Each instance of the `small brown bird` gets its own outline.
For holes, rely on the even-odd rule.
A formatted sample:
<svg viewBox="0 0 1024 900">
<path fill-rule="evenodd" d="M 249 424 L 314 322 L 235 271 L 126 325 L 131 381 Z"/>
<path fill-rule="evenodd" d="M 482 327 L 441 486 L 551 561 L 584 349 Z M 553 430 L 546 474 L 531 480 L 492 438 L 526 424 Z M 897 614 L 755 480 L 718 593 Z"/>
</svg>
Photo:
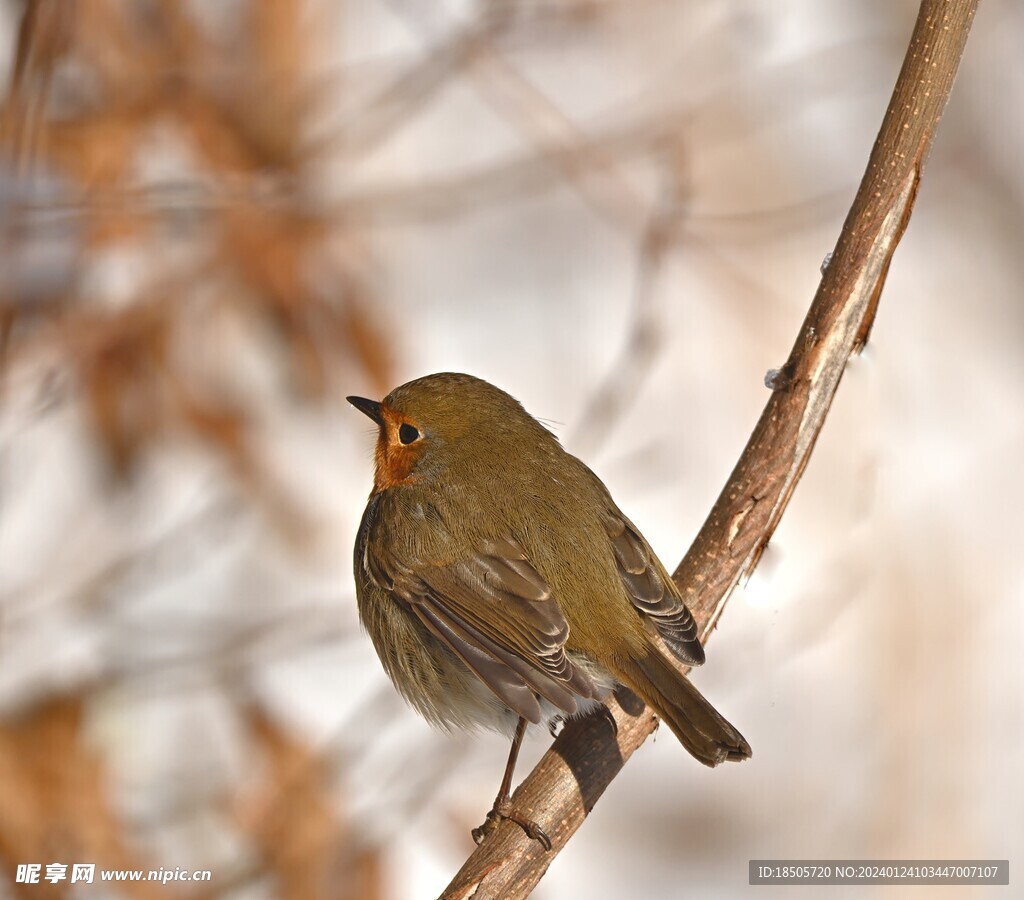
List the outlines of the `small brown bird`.
<svg viewBox="0 0 1024 900">
<path fill-rule="evenodd" d="M 510 395 L 474 376 L 446 373 L 424 377 L 396 388 L 381 402 L 350 396 L 347 400 L 379 425 L 373 488 L 355 542 L 354 567 L 359 613 L 388 675 L 406 700 L 429 721 L 446 729 L 486 727 L 510 734 L 514 743 L 494 807 L 474 836 L 479 842 L 500 818 L 509 818 L 550 849 L 544 830 L 512 809 L 509 794 L 514 766 L 526 725 L 598 711 L 617 684 L 626 685 L 658 713 L 692 755 L 707 766 L 751 756 L 749 744 L 680 673 L 652 638 L 656 633 L 679 660 L 693 666 L 705 660 L 695 621 L 666 570 L 634 525 L 620 512 L 603 483 Z"/>
</svg>

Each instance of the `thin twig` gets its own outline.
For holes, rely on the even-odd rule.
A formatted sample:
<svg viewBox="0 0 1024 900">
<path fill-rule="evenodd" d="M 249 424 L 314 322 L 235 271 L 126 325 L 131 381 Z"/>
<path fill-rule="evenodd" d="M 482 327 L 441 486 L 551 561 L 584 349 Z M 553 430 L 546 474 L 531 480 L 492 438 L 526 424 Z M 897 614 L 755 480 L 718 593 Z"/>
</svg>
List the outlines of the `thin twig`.
<svg viewBox="0 0 1024 900">
<path fill-rule="evenodd" d="M 674 575 L 707 639 L 738 580 L 752 571 L 779 521 L 808 460 L 848 360 L 868 335 L 891 258 L 909 220 L 924 163 L 953 83 L 978 0 L 923 0 L 902 68 L 859 189 L 815 297 L 786 364 L 772 378 L 773 393 L 721 495 Z M 613 703 L 618 735 L 597 717 L 571 722 L 513 796 L 513 805 L 544 827 L 554 846 L 548 853 L 513 823 L 504 822 L 473 853 L 442 895 L 447 900 L 461 898 L 513 900 L 527 896 L 582 822 L 608 784 L 653 729 L 656 720 L 648 709 L 625 710 Z"/>
<path fill-rule="evenodd" d="M 616 160 L 603 154 L 599 146 L 590 142 L 579 127 L 549 95 L 538 87 L 501 53 L 491 35 L 482 34 L 476 51 L 467 61 L 467 72 L 495 112 L 516 128 L 535 150 L 535 155 L 558 171 L 599 216 L 616 227 L 635 230 L 645 217 L 644 203 L 619 170 Z M 425 18 L 423 4 L 392 4 L 422 28 L 438 19 L 433 11 Z"/>
</svg>

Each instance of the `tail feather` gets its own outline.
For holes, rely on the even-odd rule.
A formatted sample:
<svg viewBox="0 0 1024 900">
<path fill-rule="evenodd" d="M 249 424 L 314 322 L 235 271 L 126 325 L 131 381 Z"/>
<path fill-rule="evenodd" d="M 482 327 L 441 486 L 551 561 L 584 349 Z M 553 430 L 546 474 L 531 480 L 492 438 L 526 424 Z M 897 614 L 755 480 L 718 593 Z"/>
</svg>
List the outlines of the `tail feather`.
<svg viewBox="0 0 1024 900">
<path fill-rule="evenodd" d="M 649 654 L 637 663 L 637 669 L 633 672 L 635 684 L 629 685 L 669 726 L 690 754 L 703 764 L 713 767 L 724 761 L 740 761 L 751 756 L 751 748 L 745 739 L 661 653 L 651 647 Z"/>
</svg>

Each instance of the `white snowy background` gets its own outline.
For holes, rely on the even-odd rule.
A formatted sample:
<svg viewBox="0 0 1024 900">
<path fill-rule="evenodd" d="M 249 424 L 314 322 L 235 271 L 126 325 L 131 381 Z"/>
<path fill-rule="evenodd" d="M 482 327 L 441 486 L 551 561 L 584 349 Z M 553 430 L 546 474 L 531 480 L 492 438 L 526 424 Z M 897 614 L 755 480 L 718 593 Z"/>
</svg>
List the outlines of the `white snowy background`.
<svg viewBox="0 0 1024 900">
<path fill-rule="evenodd" d="M 671 569 L 699 528 L 768 397 L 763 374 L 785 360 L 856 189 L 910 34 L 914 2 L 522 2 L 494 41 L 358 152 L 358 137 L 308 166 L 298 189 L 318 209 L 335 210 L 354 234 L 391 361 L 393 385 L 436 370 L 470 371 L 512 392 L 594 468 Z M 729 603 L 694 681 L 751 741 L 753 760 L 712 771 L 695 764 L 666 730 L 638 751 L 534 893 L 537 898 L 745 896 L 749 858 L 1009 858 L 1013 884 L 1023 861 L 1024 555 L 1019 511 L 1024 507 L 1024 68 L 1020 60 L 1024 7 L 1010 0 L 983 2 L 908 231 L 892 265 L 869 349 L 850 364 L 808 469 L 755 576 Z M 11 356 L 0 397 L 0 721 L 14 724 L 57 697 L 83 696 L 87 739 L 107 768 L 107 789 L 132 847 L 160 865 L 213 869 L 213 892 L 255 852 L 221 801 L 261 776 L 245 723 L 253 707 L 329 761 L 325 783 L 359 840 L 384 854 L 385 898 L 436 897 L 472 849 L 469 831 L 488 809 L 505 761 L 504 738 L 438 735 L 399 702 L 356 622 L 350 548 L 371 481 L 372 428 L 342 398 L 380 390 L 354 361 L 333 359 L 322 400 L 296 402 L 265 333 L 231 316 L 200 320 L 177 353 L 245 403 L 258 460 L 302 524 L 289 529 L 206 445 L 170 434 L 144 448 L 128 485 L 111 486 L 96 433 L 66 359 L 47 343 Z M 359 113 L 395 72 L 439 50 L 487 5 L 384 1 L 322 7 L 313 73 L 334 89 L 315 133 L 359 134 Z M 83 266 L 86 297 L 118 308 L 144 294 L 149 280 L 197 254 L 202 234 L 76 254 L 74 226 L 7 255 L 36 278 Z M 156 130 L 134 166 L 136 187 L 202 178 L 196 153 L 170 128 Z M 11 69 L 20 6 L 3 4 L 1 68 Z M 228 29 L 242 2 L 195 10 L 207 29 Z M 645 264 L 644 237 L 655 222 L 670 235 L 661 264 Z M 236 884 L 231 896 L 278 897 L 272 876 Z M 519 762 L 523 776 L 551 740 L 537 729 Z M 610 415 L 591 405 L 612 381 L 625 403 Z M 26 176 L 8 160 L 0 187 L 10 197 Z M 758 898 L 789 897 L 791 889 L 758 887 Z M 982 896 L 983 889 L 946 888 L 943 897 Z"/>
</svg>

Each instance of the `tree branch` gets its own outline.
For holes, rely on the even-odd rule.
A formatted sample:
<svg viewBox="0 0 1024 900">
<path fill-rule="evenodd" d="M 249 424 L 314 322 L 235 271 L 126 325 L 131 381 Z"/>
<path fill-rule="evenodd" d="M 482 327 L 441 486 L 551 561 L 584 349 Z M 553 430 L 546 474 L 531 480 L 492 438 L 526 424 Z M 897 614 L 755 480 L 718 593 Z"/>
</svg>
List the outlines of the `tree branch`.
<svg viewBox="0 0 1024 900">
<path fill-rule="evenodd" d="M 949 95 L 978 0 L 923 0 L 899 77 L 861 183 L 828 266 L 786 364 L 768 378 L 772 394 L 736 466 L 697 537 L 673 575 L 707 639 L 737 582 L 752 571 L 781 517 L 811 453 L 850 356 L 867 340 L 891 258 L 909 220 L 924 164 Z M 548 853 L 513 823 L 503 822 L 472 854 L 442 895 L 445 900 L 499 898 L 510 900 L 527 896 L 635 749 L 655 728 L 655 716 L 633 698 L 612 704 L 618 733 L 597 716 L 570 722 L 512 798 L 516 808 L 537 821 L 552 839 L 553 849 Z"/>
</svg>

